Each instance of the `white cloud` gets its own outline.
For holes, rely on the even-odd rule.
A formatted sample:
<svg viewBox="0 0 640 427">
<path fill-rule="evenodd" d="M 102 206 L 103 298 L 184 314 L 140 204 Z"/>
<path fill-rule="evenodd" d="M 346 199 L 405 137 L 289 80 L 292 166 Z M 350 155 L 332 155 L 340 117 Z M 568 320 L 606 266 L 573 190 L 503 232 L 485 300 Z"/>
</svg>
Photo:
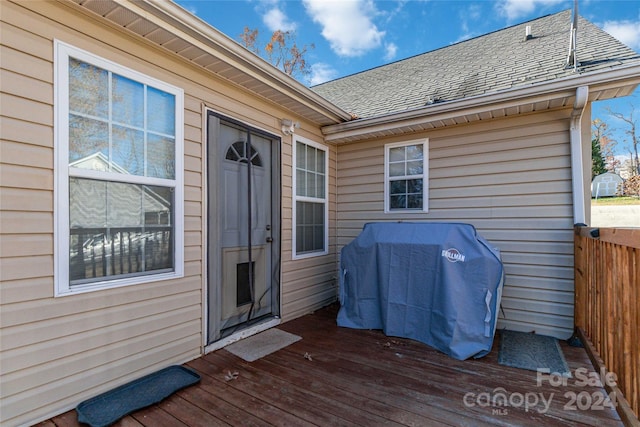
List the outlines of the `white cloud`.
<svg viewBox="0 0 640 427">
<path fill-rule="evenodd" d="M 385 16 L 385 21 L 388 23 L 392 22 L 396 17 L 403 20 L 402 14 L 406 5 L 410 1 L 414 0 L 395 0 L 396 2 L 395 8 L 388 10 L 379 12 L 381 15 Z M 429 1 L 427 0 L 420 0 L 423 1 Z"/>
<path fill-rule="evenodd" d="M 626 45 L 637 51 L 640 51 L 640 20 L 634 22 L 632 21 L 626 20 L 624 21 L 606 21 L 602 26 L 605 31 L 613 36 Z"/>
<path fill-rule="evenodd" d="M 561 3 L 564 0 L 500 0 L 496 5 L 497 8 L 501 15 L 506 17 L 510 21 L 525 17 L 535 11 L 539 7 L 545 7 Z"/>
<path fill-rule="evenodd" d="M 179 4 L 181 7 L 193 15 L 196 16 L 198 15 L 198 9 L 193 5 L 185 5 Z"/>
<path fill-rule="evenodd" d="M 461 34 L 457 39 L 452 42 L 452 44 L 458 43 L 470 39 L 480 34 L 476 31 L 472 31 L 471 28 L 477 27 L 473 21 L 478 21 L 482 19 L 482 10 L 480 6 L 476 4 L 473 4 L 460 10 L 459 15 Z"/>
<path fill-rule="evenodd" d="M 451 43 L 451 44 L 455 44 L 468 40 L 477 36 L 479 34 L 475 33 L 468 32 L 460 35 L 457 39 L 452 42 Z"/>
<path fill-rule="evenodd" d="M 485 18 L 483 8 L 478 4 L 473 4 L 475 5 L 470 5 L 467 10 L 468 10 L 468 17 L 473 20 L 479 20 Z"/>
<path fill-rule="evenodd" d="M 396 56 L 398 48 L 397 44 L 391 43 L 387 43 L 389 44 L 385 44 L 385 52 L 384 59 L 385 61 L 389 61 L 393 60 Z"/>
<path fill-rule="evenodd" d="M 380 47 L 385 33 L 379 30 L 373 21 L 374 16 L 378 13 L 372 0 L 304 0 L 303 3 L 307 12 L 314 21 L 322 26 L 322 35 L 329 42 L 332 49 L 337 55 L 349 57 L 361 56 L 368 51 Z"/>
<path fill-rule="evenodd" d="M 270 31 L 274 31 L 279 30 L 286 32 L 287 31 L 296 31 L 296 23 L 289 21 L 287 16 L 277 6 L 272 8 L 271 8 L 263 15 L 262 19 L 264 23 Z"/>
<path fill-rule="evenodd" d="M 311 86 L 323 83 L 331 80 L 337 77 L 338 72 L 329 65 L 324 63 L 316 63 L 311 66 L 311 74 L 309 78 L 309 83 Z"/>
</svg>

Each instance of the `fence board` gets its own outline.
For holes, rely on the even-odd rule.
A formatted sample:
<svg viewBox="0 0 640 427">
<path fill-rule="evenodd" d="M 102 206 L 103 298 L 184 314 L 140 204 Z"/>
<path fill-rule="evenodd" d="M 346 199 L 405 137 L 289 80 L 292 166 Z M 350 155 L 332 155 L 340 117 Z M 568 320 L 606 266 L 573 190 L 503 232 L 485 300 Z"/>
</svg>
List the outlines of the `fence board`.
<svg viewBox="0 0 640 427">
<path fill-rule="evenodd" d="M 576 226 L 574 243 L 575 255 L 575 325 L 585 336 L 598 354 L 607 370 L 616 374 L 618 387 L 624 395 L 623 404 L 628 404 L 635 417 L 632 425 L 636 425 L 640 410 L 639 394 L 640 386 L 640 229 L 596 229 Z"/>
</svg>

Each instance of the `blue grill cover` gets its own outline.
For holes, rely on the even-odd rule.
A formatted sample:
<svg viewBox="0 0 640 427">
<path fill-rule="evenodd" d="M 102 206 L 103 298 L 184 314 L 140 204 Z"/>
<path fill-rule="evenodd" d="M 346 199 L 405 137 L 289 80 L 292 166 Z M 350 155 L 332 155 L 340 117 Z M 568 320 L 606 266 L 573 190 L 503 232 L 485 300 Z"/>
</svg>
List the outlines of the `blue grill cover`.
<svg viewBox="0 0 640 427">
<path fill-rule="evenodd" d="M 382 329 L 386 335 L 409 338 L 425 343 L 459 360 L 486 355 L 492 348 L 503 283 L 503 268 L 499 250 L 490 246 L 471 224 L 451 223 L 367 223 L 359 236 L 341 250 L 340 299 L 341 305 L 337 319 L 338 326 L 361 329 Z"/>
</svg>

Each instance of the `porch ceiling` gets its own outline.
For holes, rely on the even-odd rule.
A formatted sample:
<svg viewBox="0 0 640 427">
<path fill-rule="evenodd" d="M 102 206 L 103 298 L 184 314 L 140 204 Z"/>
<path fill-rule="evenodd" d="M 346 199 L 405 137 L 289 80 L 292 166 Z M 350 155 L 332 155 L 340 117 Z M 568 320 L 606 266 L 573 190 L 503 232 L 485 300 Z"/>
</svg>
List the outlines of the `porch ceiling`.
<svg viewBox="0 0 640 427">
<path fill-rule="evenodd" d="M 148 42 L 174 54 L 197 66 L 207 70 L 248 91 L 284 108 L 301 117 L 321 126 L 339 123 L 350 119 L 350 115 L 249 51 L 228 37 L 174 3 L 166 0 L 140 0 L 133 2 L 122 0 L 70 0 L 69 3 L 77 5 L 81 11 L 99 15 L 111 24 L 125 31 L 139 36 Z"/>
</svg>

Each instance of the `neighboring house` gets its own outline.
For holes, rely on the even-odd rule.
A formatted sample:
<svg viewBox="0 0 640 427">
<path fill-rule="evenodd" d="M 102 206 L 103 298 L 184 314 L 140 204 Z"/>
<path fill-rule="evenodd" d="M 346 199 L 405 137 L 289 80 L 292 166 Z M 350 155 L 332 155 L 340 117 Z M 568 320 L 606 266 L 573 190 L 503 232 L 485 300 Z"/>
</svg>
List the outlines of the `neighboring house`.
<svg viewBox="0 0 640 427">
<path fill-rule="evenodd" d="M 168 365 L 185 362 L 244 336 L 292 319 L 336 300 L 338 251 L 370 221 L 447 221 L 471 223 L 502 252 L 506 274 L 501 327 L 567 337 L 573 330 L 573 224 L 588 217 L 590 102 L 630 94 L 640 82 L 640 57 L 587 21 L 579 21 L 578 70 L 566 69 L 570 15 L 569 11 L 529 22 L 533 38 L 525 40 L 525 24 L 312 88 L 306 88 L 172 2 L 151 0 L 27 2 L 1 1 L 1 235 L 0 248 L 0 424 L 30 424 L 77 406 L 80 401 Z"/>
</svg>

